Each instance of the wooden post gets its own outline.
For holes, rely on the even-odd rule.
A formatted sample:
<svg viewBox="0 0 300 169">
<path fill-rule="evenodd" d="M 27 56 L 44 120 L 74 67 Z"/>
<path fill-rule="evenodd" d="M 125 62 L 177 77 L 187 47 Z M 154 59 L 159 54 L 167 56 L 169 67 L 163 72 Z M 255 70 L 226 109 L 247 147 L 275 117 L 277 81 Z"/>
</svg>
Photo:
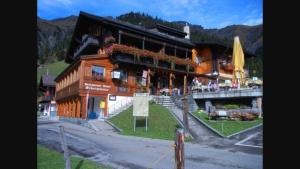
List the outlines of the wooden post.
<svg viewBox="0 0 300 169">
<path fill-rule="evenodd" d="M 176 138 L 175 136 L 175 159 L 176 169 L 184 169 L 184 131 L 181 129 L 176 129 L 175 134 Z"/>
<path fill-rule="evenodd" d="M 184 96 L 183 101 L 183 105 L 184 103 L 183 108 L 183 115 L 184 131 L 186 137 L 189 132 L 188 116 L 188 100 L 187 96 Z"/>
<path fill-rule="evenodd" d="M 183 93 L 185 97 L 186 95 L 186 83 L 187 79 L 185 74 L 184 76 L 184 84 Z"/>
<path fill-rule="evenodd" d="M 159 75 L 157 83 L 157 96 L 160 92 L 159 93 L 160 88 L 160 85 L 161 81 L 160 83 L 161 79 Z"/>
<path fill-rule="evenodd" d="M 66 169 L 71 169 L 71 165 L 68 149 L 66 139 L 64 133 L 64 128 L 63 126 L 59 126 L 60 130 L 60 137 L 61 141 L 62 149 L 64 152 L 64 157 L 65 161 Z"/>
<path fill-rule="evenodd" d="M 150 69 L 148 69 L 147 80 L 147 93 L 151 94 L 150 93 L 150 79 L 151 81 L 150 76 Z"/>
<path fill-rule="evenodd" d="M 171 97 L 172 94 L 172 73 L 170 73 L 169 78 L 169 91 Z"/>
<path fill-rule="evenodd" d="M 185 74 L 184 79 L 184 91 L 183 106 L 183 116 L 184 130 L 185 136 L 186 134 L 186 137 L 189 132 L 188 117 L 188 99 L 186 93 L 187 95 L 186 88 L 186 83 L 187 79 Z"/>
<path fill-rule="evenodd" d="M 81 111 L 82 113 L 82 117 L 83 119 L 87 119 L 87 109 L 86 111 L 87 104 L 87 100 L 86 96 L 83 96 L 82 99 L 82 107 Z"/>
</svg>

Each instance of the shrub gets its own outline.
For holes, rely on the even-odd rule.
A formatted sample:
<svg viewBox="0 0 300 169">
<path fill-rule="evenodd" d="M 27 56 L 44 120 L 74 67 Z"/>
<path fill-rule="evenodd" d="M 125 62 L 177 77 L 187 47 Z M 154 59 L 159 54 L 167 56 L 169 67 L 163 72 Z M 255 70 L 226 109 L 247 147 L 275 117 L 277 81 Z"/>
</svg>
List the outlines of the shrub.
<svg viewBox="0 0 300 169">
<path fill-rule="evenodd" d="M 250 121 L 254 120 L 258 117 L 257 114 L 249 113 L 245 113 L 241 115 L 241 120 L 244 121 Z"/>
<path fill-rule="evenodd" d="M 227 109 L 238 109 L 240 107 L 238 105 L 234 104 L 227 104 L 229 105 L 224 105 L 224 108 Z"/>
<path fill-rule="evenodd" d="M 154 100 L 150 100 L 149 103 L 150 104 L 155 104 L 155 101 Z"/>
</svg>

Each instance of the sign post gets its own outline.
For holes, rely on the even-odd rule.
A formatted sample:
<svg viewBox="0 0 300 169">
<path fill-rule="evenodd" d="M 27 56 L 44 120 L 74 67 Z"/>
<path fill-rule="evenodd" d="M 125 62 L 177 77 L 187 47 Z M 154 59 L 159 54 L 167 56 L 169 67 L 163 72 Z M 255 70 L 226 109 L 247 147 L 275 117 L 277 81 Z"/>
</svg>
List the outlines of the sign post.
<svg viewBox="0 0 300 169">
<path fill-rule="evenodd" d="M 139 117 L 145 117 L 146 119 L 146 132 L 148 128 L 148 123 L 149 105 L 149 94 L 147 93 L 135 93 L 133 99 L 133 108 L 134 126 L 134 133 L 136 129 L 136 118 Z"/>
</svg>

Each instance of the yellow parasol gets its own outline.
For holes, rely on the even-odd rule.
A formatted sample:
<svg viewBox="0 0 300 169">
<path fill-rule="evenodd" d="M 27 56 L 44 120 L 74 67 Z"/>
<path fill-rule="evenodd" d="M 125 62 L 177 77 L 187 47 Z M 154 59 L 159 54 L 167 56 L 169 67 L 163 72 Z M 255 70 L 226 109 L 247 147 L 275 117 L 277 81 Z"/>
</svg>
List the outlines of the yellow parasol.
<svg viewBox="0 0 300 169">
<path fill-rule="evenodd" d="M 232 60 L 234 69 L 233 72 L 233 81 L 234 83 L 237 79 L 238 80 L 238 84 L 239 83 L 243 84 L 245 79 L 245 73 L 243 68 L 244 66 L 244 54 L 242 49 L 242 45 L 241 44 L 238 36 L 236 36 L 234 37 L 233 56 Z M 242 81 L 239 81 L 240 79 Z"/>
</svg>

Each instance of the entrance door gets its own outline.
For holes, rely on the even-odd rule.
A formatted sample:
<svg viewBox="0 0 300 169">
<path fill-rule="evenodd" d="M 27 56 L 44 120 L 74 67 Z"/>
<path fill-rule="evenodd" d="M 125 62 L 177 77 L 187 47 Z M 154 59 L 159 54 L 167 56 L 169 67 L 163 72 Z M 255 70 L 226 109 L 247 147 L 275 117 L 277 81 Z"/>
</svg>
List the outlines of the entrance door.
<svg viewBox="0 0 300 169">
<path fill-rule="evenodd" d="M 105 101 L 104 98 L 105 97 L 101 97 L 97 96 L 98 97 L 92 96 L 94 97 L 90 97 L 89 100 L 88 105 L 88 109 L 89 119 L 102 119 L 104 116 L 104 109 L 103 107 L 102 109 L 103 103 L 101 102 Z M 102 103 L 102 106 L 101 104 Z"/>
</svg>

